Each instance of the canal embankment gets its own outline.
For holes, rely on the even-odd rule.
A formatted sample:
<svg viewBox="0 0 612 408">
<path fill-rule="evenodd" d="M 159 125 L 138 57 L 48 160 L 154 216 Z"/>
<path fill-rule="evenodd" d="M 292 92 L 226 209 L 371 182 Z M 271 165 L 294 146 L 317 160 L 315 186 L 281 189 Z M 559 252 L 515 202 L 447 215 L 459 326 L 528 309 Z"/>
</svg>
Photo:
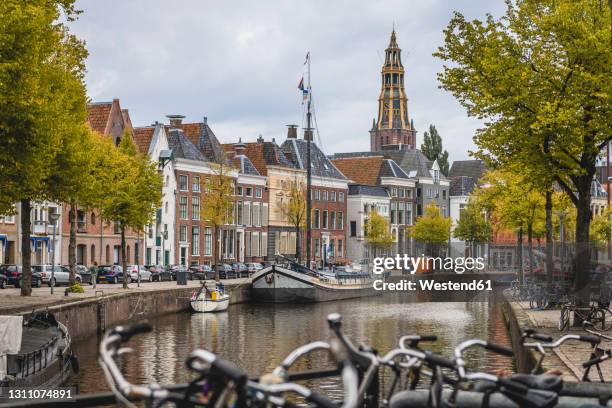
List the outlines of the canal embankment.
<svg viewBox="0 0 612 408">
<path fill-rule="evenodd" d="M 124 289 L 120 285 L 110 285 L 84 286 L 85 292 L 65 294 L 65 287 L 56 287 L 52 296 L 49 287 L 34 288 L 31 297 L 21 297 L 18 289 L 6 289 L 1 292 L 0 301 L 0 315 L 26 315 L 35 310 L 50 310 L 58 320 L 66 325 L 73 339 L 81 339 L 103 331 L 108 327 L 125 322 L 152 318 L 189 309 L 190 295 L 200 287 L 200 281 L 188 281 L 186 285 L 178 285 L 174 282 L 141 283 L 139 288 L 136 283 L 131 283 L 128 289 Z M 250 278 L 226 280 L 222 282 L 229 293 L 231 304 L 247 302 L 250 296 Z"/>
<path fill-rule="evenodd" d="M 534 349 L 521 347 L 521 333 L 526 328 L 532 328 L 551 337 L 555 340 L 566 334 L 588 334 L 580 328 L 572 328 L 568 331 L 560 332 L 557 327 L 560 314 L 559 309 L 543 310 L 534 310 L 529 308 L 529 302 L 517 302 L 512 300 L 506 290 L 504 296 L 503 312 L 509 332 L 515 356 L 516 367 L 518 372 L 530 372 L 539 359 L 539 355 Z M 547 354 L 543 361 L 542 372 L 553 370 L 561 371 L 564 380 L 575 382 L 581 379 L 583 372 L 582 363 L 590 359 L 592 348 L 588 343 L 576 341 L 569 341 L 554 349 L 548 349 Z M 605 362 L 600 365 L 606 382 L 612 380 L 612 364 Z M 606 349 L 612 348 L 612 342 L 603 340 L 599 347 Z M 592 370 L 591 377 L 592 381 L 598 381 L 596 370 Z"/>
</svg>

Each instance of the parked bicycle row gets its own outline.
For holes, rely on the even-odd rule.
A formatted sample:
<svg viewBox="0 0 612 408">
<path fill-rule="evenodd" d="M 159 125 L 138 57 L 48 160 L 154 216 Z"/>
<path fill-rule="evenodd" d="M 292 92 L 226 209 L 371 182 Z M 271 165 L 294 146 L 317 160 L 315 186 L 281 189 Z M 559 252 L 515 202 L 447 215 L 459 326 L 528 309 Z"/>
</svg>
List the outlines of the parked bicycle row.
<svg viewBox="0 0 612 408">
<path fill-rule="evenodd" d="M 100 362 L 109 385 L 119 403 L 129 405 L 138 400 L 147 400 L 152 406 L 203 407 L 293 407 L 304 404 L 320 408 L 343 408 L 478 407 L 522 407 L 545 408 L 560 406 L 607 406 L 612 396 L 609 385 L 590 383 L 590 372 L 595 368 L 599 374 L 599 382 L 605 382 L 599 366 L 612 356 L 612 352 L 600 347 L 601 340 L 611 338 L 594 329 L 591 323 L 584 324 L 589 334 L 569 334 L 555 340 L 549 336 L 526 328 L 522 334 L 521 347 L 534 349 L 541 356 L 530 374 L 486 373 L 474 368 L 466 354 L 467 349 L 477 348 L 511 357 L 514 353 L 508 348 L 483 340 L 476 339 L 464 341 L 455 348 L 452 357 L 443 356 L 427 350 L 425 344 L 438 341 L 434 335 L 408 335 L 400 337 L 396 347 L 384 354 L 379 353 L 370 346 L 363 344 L 357 346 L 342 332 L 342 320 L 340 314 L 329 314 L 327 319 L 331 335 L 331 341 L 316 341 L 294 349 L 272 372 L 250 379 L 240 368 L 204 349 L 195 349 L 186 360 L 186 367 L 192 374 L 192 381 L 184 386 L 136 385 L 129 382 L 121 371 L 120 356 L 132 351 L 124 345 L 135 335 L 152 330 L 148 324 L 117 327 L 105 335 L 100 346 Z M 539 373 L 548 351 L 568 342 L 588 343 L 592 351 L 590 358 L 583 363 L 584 372 L 580 383 L 565 383 L 557 373 Z M 300 384 L 295 381 L 340 375 L 344 396 L 340 401 Z M 321 351 L 328 352 L 334 365 L 327 370 L 296 373 L 291 369 L 300 358 Z M 380 378 L 383 370 L 390 370 L 392 380 L 386 389 L 381 388 Z"/>
</svg>

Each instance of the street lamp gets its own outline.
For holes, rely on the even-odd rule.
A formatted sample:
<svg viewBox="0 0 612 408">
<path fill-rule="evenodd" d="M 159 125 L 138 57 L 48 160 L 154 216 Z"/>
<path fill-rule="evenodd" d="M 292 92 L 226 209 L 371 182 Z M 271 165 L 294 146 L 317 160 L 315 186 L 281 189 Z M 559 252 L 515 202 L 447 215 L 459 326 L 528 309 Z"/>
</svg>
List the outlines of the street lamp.
<svg viewBox="0 0 612 408">
<path fill-rule="evenodd" d="M 60 214 L 56 212 L 51 212 L 53 213 L 49 213 L 49 220 L 51 221 L 53 228 L 52 252 L 52 259 L 51 278 L 51 282 L 50 293 L 52 294 L 54 293 L 55 279 L 54 272 L 55 274 L 55 250 L 56 230 L 57 222 L 60 218 Z"/>
</svg>

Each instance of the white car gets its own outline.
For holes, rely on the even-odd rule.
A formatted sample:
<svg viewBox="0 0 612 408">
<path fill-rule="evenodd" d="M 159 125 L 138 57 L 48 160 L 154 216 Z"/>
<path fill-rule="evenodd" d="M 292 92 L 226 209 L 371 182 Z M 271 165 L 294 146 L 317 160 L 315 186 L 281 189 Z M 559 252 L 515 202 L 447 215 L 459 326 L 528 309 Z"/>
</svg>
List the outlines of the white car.
<svg viewBox="0 0 612 408">
<path fill-rule="evenodd" d="M 59 265 L 55 265 L 53 269 L 54 272 L 52 274 L 52 266 L 47 264 L 40 265 L 32 265 L 32 271 L 39 273 L 43 283 L 46 283 L 50 286 L 57 286 L 61 284 L 65 284 L 68 285 L 70 272 L 68 269 Z M 82 283 L 82 278 L 80 274 L 76 274 L 75 278 L 78 283 Z M 54 283 L 51 281 L 54 280 Z"/>
<path fill-rule="evenodd" d="M 140 271 L 140 282 L 152 282 L 153 276 L 151 272 L 142 266 L 132 265 L 128 265 L 127 269 L 130 275 L 130 279 L 133 283 L 138 281 L 138 271 Z"/>
<path fill-rule="evenodd" d="M 264 268 L 263 267 L 260 263 L 246 263 L 246 266 L 249 274 L 252 274 L 257 272 Z"/>
</svg>

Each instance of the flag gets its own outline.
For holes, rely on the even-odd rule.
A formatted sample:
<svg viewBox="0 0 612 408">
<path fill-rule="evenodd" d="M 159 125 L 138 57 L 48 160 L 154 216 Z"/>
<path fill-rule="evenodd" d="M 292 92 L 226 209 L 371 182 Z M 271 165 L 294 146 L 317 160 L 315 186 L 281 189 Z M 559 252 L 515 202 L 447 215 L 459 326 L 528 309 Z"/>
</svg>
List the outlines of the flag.
<svg viewBox="0 0 612 408">
<path fill-rule="evenodd" d="M 298 89 L 304 91 L 304 80 L 303 75 L 299 82 L 298 87 Z"/>
<path fill-rule="evenodd" d="M 304 63 L 305 66 L 308 62 L 310 57 L 310 52 L 307 52 Z"/>
</svg>

